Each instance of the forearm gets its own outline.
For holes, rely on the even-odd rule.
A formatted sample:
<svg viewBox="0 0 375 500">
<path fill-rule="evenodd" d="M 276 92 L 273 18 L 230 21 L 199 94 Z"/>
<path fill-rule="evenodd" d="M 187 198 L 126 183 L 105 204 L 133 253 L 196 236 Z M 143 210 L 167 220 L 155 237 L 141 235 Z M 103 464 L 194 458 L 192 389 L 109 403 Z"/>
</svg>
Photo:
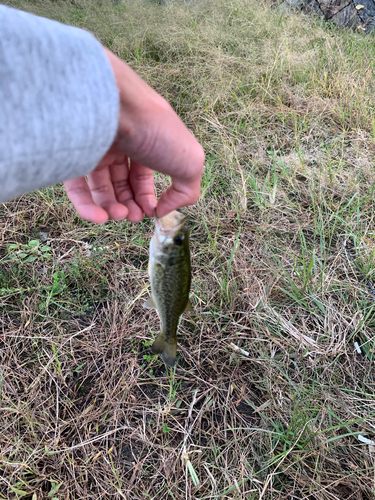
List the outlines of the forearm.
<svg viewBox="0 0 375 500">
<path fill-rule="evenodd" d="M 94 169 L 113 142 L 118 126 L 119 100 L 117 87 L 110 64 L 99 42 L 90 33 L 0 5 L 0 202 L 40 187 L 83 175 Z"/>
</svg>

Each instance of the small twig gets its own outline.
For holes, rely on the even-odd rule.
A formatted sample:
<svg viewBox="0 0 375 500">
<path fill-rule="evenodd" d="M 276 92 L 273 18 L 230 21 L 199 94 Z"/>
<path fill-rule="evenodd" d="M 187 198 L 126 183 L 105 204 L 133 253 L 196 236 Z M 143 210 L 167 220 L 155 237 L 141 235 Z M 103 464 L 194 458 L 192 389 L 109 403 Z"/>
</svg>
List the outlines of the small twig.
<svg viewBox="0 0 375 500">
<path fill-rule="evenodd" d="M 242 349 L 233 343 L 230 343 L 230 347 L 232 347 L 235 351 L 240 353 L 246 356 L 249 356 L 249 352 L 243 349 Z"/>
<path fill-rule="evenodd" d="M 336 235 L 341 243 L 344 249 L 350 258 L 354 263 L 360 273 L 365 280 L 370 289 L 375 296 L 375 291 L 372 286 L 371 284 L 359 267 L 355 260 L 352 256 L 349 251 L 346 247 L 344 243 L 338 234 L 336 232 Z"/>
</svg>

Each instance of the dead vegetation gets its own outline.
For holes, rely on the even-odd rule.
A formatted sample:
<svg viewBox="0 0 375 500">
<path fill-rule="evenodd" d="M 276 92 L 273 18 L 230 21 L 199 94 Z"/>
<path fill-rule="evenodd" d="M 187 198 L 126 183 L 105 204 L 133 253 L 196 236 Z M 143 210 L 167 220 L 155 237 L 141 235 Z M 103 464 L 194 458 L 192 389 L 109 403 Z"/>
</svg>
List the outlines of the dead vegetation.
<svg viewBox="0 0 375 500">
<path fill-rule="evenodd" d="M 160 324 L 155 314 L 141 308 L 148 291 L 147 262 L 152 220 L 136 225 L 120 222 L 96 226 L 79 220 L 59 186 L 25 196 L 1 206 L 0 289 L 0 498 L 13 499 L 222 499 L 370 500 L 375 493 L 373 448 L 357 439 L 361 435 L 374 440 L 375 412 L 374 383 L 374 295 L 369 286 L 374 283 L 374 47 L 372 38 L 348 31 L 344 33 L 313 19 L 283 16 L 258 3 L 209 1 L 159 4 L 146 2 L 14 0 L 5 3 L 91 30 L 169 100 L 204 145 L 207 157 L 200 202 L 185 210 L 190 223 L 194 270 L 192 297 L 195 313 L 182 319 L 179 336 L 180 358 L 175 372 L 169 373 L 149 348 Z M 168 181 L 156 176 L 158 193 Z"/>
</svg>

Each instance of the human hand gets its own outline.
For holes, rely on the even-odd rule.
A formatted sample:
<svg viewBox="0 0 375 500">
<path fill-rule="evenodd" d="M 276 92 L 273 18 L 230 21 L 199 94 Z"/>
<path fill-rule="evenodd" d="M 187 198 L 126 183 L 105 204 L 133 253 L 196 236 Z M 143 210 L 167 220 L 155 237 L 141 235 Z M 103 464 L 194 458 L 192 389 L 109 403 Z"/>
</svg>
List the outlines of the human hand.
<svg viewBox="0 0 375 500">
<path fill-rule="evenodd" d="M 120 94 L 120 111 L 118 131 L 114 144 L 94 170 L 87 176 L 87 180 L 83 177 L 64 182 L 68 196 L 81 217 L 92 222 L 102 223 L 110 219 L 119 220 L 125 218 L 133 222 L 141 221 L 144 214 L 152 217 L 156 206 L 159 218 L 176 209 L 196 202 L 199 196 L 204 159 L 203 149 L 166 101 L 143 81 L 131 68 L 109 51 L 104 49 L 112 66 Z M 153 174 L 154 170 L 172 177 L 172 184 L 162 195 L 158 203 L 155 198 Z"/>
</svg>

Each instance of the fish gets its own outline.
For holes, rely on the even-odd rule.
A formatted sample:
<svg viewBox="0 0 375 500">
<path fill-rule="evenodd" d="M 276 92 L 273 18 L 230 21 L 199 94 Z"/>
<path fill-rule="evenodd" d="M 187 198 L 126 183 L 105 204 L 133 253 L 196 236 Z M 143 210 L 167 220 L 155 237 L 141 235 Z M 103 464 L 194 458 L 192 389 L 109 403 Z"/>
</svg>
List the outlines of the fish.
<svg viewBox="0 0 375 500">
<path fill-rule="evenodd" d="M 154 213 L 155 231 L 150 243 L 150 250 L 148 270 L 151 286 L 151 295 L 143 305 L 148 309 L 156 309 L 161 322 L 161 329 L 151 347 L 153 354 L 160 354 L 167 366 L 174 367 L 177 351 L 177 329 L 181 315 L 186 311 L 191 311 L 192 307 L 189 297 L 191 282 L 191 266 L 189 242 L 189 232 L 186 225 L 185 216 L 180 212 L 174 211 L 163 217 L 157 217 L 156 208 Z"/>
</svg>

